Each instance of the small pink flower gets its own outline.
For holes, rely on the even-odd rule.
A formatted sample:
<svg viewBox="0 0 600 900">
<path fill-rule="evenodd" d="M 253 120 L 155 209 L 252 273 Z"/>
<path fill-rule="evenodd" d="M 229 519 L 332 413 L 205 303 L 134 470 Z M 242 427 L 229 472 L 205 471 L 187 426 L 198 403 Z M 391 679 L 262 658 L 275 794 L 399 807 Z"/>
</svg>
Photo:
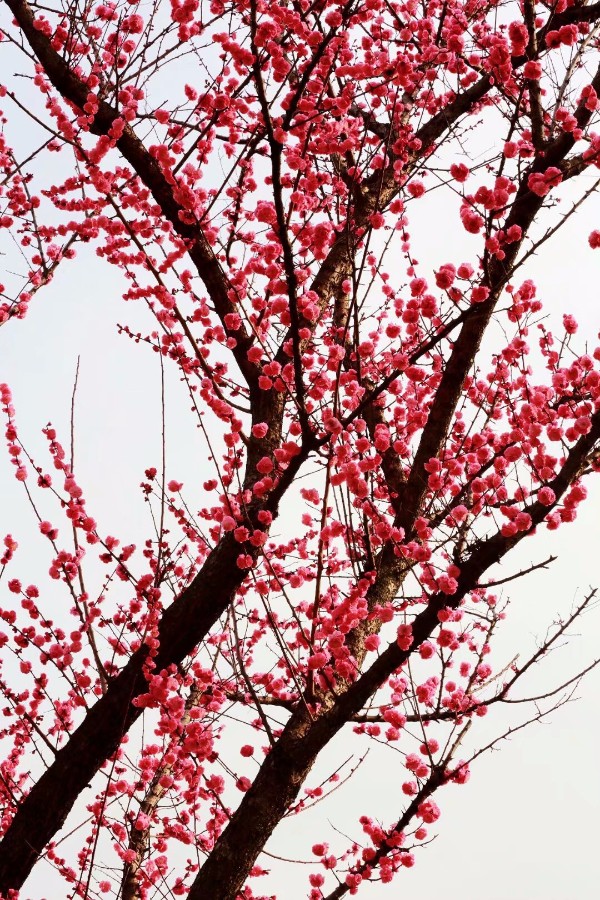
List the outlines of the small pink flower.
<svg viewBox="0 0 600 900">
<path fill-rule="evenodd" d="M 442 289 L 448 289 L 454 282 L 456 275 L 456 268 L 451 264 L 446 264 L 441 266 L 440 270 L 436 273 L 435 277 L 437 286 Z"/>
<path fill-rule="evenodd" d="M 468 511 L 467 507 L 461 504 L 456 506 L 452 511 L 451 515 L 453 519 L 456 523 L 460 523 L 466 519 L 468 515 Z"/>
<path fill-rule="evenodd" d="M 207 779 L 206 784 L 208 789 L 216 794 L 222 794 L 225 788 L 225 783 L 223 778 L 219 775 L 213 774 Z"/>
<path fill-rule="evenodd" d="M 506 232 L 505 239 L 506 243 L 512 243 L 520 240 L 522 236 L 522 230 L 520 226 L 515 224 L 515 225 L 510 226 Z"/>
<path fill-rule="evenodd" d="M 514 521 L 519 531 L 527 531 L 531 526 L 532 522 L 531 517 L 528 513 L 522 511 L 517 514 Z"/>
<path fill-rule="evenodd" d="M 409 184 L 407 188 L 408 192 L 413 198 L 417 198 L 423 195 L 425 191 L 425 187 L 423 183 L 417 180 L 412 180 Z"/>
<path fill-rule="evenodd" d="M 122 30 L 129 33 L 136 34 L 142 33 L 144 29 L 144 19 L 139 15 L 136 14 L 123 19 L 121 26 Z"/>
<path fill-rule="evenodd" d="M 413 642 L 412 626 L 409 624 L 403 624 L 398 627 L 397 634 L 397 643 L 401 650 L 407 652 L 410 648 Z"/>
<path fill-rule="evenodd" d="M 442 574 L 438 579 L 438 586 L 439 590 L 448 595 L 451 595 L 457 592 L 458 587 L 458 583 L 456 579 L 447 575 L 448 574 Z"/>
<path fill-rule="evenodd" d="M 402 713 L 398 710 L 393 708 L 387 708 L 383 715 L 384 720 L 395 728 L 399 729 L 403 728 L 406 723 L 407 719 L 406 715 Z"/>
<path fill-rule="evenodd" d="M 327 654 L 322 651 L 319 651 L 309 657 L 308 662 L 308 668 L 313 671 L 322 668 L 326 665 L 328 659 Z"/>
<path fill-rule="evenodd" d="M 478 665 L 476 672 L 477 676 L 482 680 L 488 679 L 492 672 L 492 669 L 490 665 L 485 663 L 481 663 L 483 664 Z"/>
<path fill-rule="evenodd" d="M 419 648 L 419 654 L 422 659 L 428 659 L 432 657 L 435 653 L 435 649 L 432 643 L 428 641 L 424 641 Z"/>
<path fill-rule="evenodd" d="M 538 500 L 543 504 L 547 506 L 552 505 L 555 501 L 556 497 L 554 492 L 549 486 L 543 486 L 538 492 Z"/>
<path fill-rule="evenodd" d="M 420 804 L 418 811 L 418 815 L 425 823 L 430 824 L 436 821 L 440 815 L 440 811 L 436 803 L 432 800 L 427 800 Z"/>
<path fill-rule="evenodd" d="M 374 651 L 378 649 L 380 642 L 380 636 L 373 634 L 367 637 L 364 642 L 366 650 Z"/>
<path fill-rule="evenodd" d="M 589 245 L 592 249 L 596 249 L 600 247 L 600 230 L 595 230 L 590 233 L 588 240 Z"/>
<path fill-rule="evenodd" d="M 457 767 L 450 775 L 451 779 L 454 783 L 461 784 L 465 784 L 469 780 L 470 776 L 470 770 L 468 764 L 460 761 Z"/>
<path fill-rule="evenodd" d="M 591 429 L 592 425 L 591 420 L 589 416 L 584 415 L 579 417 L 575 420 L 574 427 L 576 432 L 580 435 L 584 435 L 588 433 Z"/>
<path fill-rule="evenodd" d="M 469 169 L 464 163 L 460 163 L 451 165 L 450 169 L 450 173 L 453 179 L 460 183 L 464 183 L 467 179 L 470 173 Z"/>
<path fill-rule="evenodd" d="M 265 456 L 261 458 L 258 462 L 256 466 L 257 471 L 261 474 L 269 474 L 273 470 L 274 466 L 273 462 L 270 458 Z"/>
<path fill-rule="evenodd" d="M 472 289 L 471 296 L 471 303 L 475 304 L 485 302 L 485 301 L 489 295 L 489 289 L 484 286 L 478 286 Z"/>
<path fill-rule="evenodd" d="M 525 65 L 523 70 L 525 79 L 535 80 L 539 80 L 542 74 L 542 67 L 540 63 L 536 61 L 528 61 Z"/>
<path fill-rule="evenodd" d="M 546 196 L 554 186 L 555 187 L 562 182 L 562 172 L 557 167 L 550 167 L 544 172 L 535 172 L 528 176 L 528 186 L 531 191 L 541 197 Z"/>
</svg>

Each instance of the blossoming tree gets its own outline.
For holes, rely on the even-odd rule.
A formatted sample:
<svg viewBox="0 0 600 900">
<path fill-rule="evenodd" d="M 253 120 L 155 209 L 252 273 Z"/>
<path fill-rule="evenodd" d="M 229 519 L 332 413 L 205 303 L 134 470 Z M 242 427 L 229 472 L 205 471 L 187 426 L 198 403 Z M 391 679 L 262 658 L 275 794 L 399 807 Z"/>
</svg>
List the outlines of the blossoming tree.
<svg viewBox="0 0 600 900">
<path fill-rule="evenodd" d="M 554 334 L 542 320 L 535 282 L 535 253 L 593 192 L 600 148 L 599 3 L 534 0 L 292 0 L 50 1 L 3 0 L 0 233 L 12 241 L 0 305 L 0 323 L 16 332 L 53 277 L 69 278 L 93 251 L 122 274 L 124 297 L 147 308 L 147 332 L 123 331 L 178 370 L 210 454 L 185 489 L 159 460 L 148 460 L 142 489 L 155 523 L 139 547 L 118 540 L 119 524 L 94 520 L 93 485 L 78 482 L 66 436 L 47 426 L 47 459 L 31 458 L 7 384 L 0 388 L 10 466 L 34 511 L 52 502 L 54 515 L 38 517 L 50 558 L 48 583 L 28 584 L 26 556 L 8 534 L 3 544 L 0 891 L 2 898 L 17 897 L 36 867 L 53 864 L 68 897 L 259 897 L 268 841 L 279 822 L 344 788 L 354 763 L 315 778 L 311 772 L 337 734 L 361 749 L 367 741 L 393 746 L 398 809 L 392 822 L 357 807 L 345 850 L 331 852 L 327 822 L 310 848 L 306 891 L 313 900 L 354 895 L 369 881 L 388 882 L 413 862 L 443 807 L 444 786 L 469 777 L 463 738 L 468 726 L 512 697 L 524 675 L 563 637 L 572 619 L 556 626 L 531 660 L 494 671 L 489 662 L 490 641 L 503 616 L 494 567 L 525 539 L 571 522 L 586 493 L 584 478 L 598 467 L 600 432 L 600 349 L 583 347 L 571 305 Z M 440 264 L 419 263 L 408 229 L 435 189 L 444 213 L 427 234 Z M 552 686 L 530 720 L 565 700 L 565 683 Z M 446 234 L 462 230 L 466 258 L 455 258 Z M 581 235 L 582 248 L 600 246 L 600 230 Z"/>
</svg>

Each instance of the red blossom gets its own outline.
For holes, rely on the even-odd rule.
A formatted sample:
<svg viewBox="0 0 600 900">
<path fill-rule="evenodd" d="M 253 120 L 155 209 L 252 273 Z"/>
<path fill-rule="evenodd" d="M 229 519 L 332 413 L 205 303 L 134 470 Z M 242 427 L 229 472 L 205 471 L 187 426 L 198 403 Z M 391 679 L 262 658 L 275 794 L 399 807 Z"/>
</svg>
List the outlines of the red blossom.
<svg viewBox="0 0 600 900">
<path fill-rule="evenodd" d="M 467 782 L 470 762 L 454 757 L 464 727 L 497 710 L 522 670 L 489 654 L 505 613 L 493 580 L 511 579 L 510 553 L 519 543 L 576 520 L 590 474 L 600 470 L 600 350 L 583 327 L 577 290 L 565 300 L 561 329 L 544 308 L 552 277 L 539 292 L 534 282 L 537 240 L 553 248 L 546 261 L 569 269 L 560 222 L 566 216 L 555 190 L 564 180 L 583 197 L 580 172 L 600 166 L 598 79 L 580 75 L 593 70 L 595 7 L 561 1 L 533 22 L 527 7 L 472 4 L 305 3 L 233 4 L 179 0 L 139 8 L 128 0 L 101 2 L 81 15 L 47 6 L 32 19 L 23 0 L 11 0 L 6 52 L 22 47 L 23 78 L 2 88 L 0 230 L 16 251 L 0 286 L 0 323 L 18 343 L 22 320 L 58 272 L 63 293 L 112 267 L 110 312 L 121 290 L 120 339 L 160 362 L 162 407 L 153 423 L 154 376 L 137 373 L 114 387 L 120 364 L 99 325 L 105 359 L 99 401 L 87 376 L 58 408 L 74 410 L 72 430 L 46 425 L 41 452 L 31 434 L 31 422 L 47 420 L 48 410 L 25 410 L 27 429 L 19 430 L 9 385 L 0 385 L 9 486 L 33 511 L 33 532 L 4 537 L 0 567 L 6 599 L 0 633 L 2 710 L 0 893 L 11 897 L 41 858 L 65 884 L 143 898 L 159 889 L 176 897 L 255 896 L 274 827 L 285 818 L 315 808 L 307 874 L 310 900 L 356 894 L 369 881 L 387 882 L 414 863 L 440 813 L 438 787 Z M 362 812 L 344 741 L 348 756 L 376 766 L 381 743 L 396 750 L 387 782 L 401 804 L 393 818 Z M 56 372 L 30 365 L 38 403 L 76 344 L 77 316 L 63 322 L 56 307 Z M 355 800 L 362 841 L 327 823 L 337 797 Z M 14 355 L 38 363 L 30 330 Z M 125 479 L 134 470 L 145 475 L 130 498 Z M 55 843 L 68 814 L 69 841 Z M 130 467 L 136 439 L 145 456 Z M 183 479 L 163 479 L 167 462 Z M 128 517 L 109 523 L 124 502 Z M 587 243 L 600 248 L 600 230 Z"/>
</svg>

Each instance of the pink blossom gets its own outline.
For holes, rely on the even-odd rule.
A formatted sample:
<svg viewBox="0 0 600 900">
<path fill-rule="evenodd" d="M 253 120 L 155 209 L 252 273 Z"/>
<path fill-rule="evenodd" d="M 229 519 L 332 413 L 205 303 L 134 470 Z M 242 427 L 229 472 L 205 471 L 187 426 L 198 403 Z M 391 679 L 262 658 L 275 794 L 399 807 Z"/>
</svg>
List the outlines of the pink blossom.
<svg viewBox="0 0 600 900">
<path fill-rule="evenodd" d="M 410 194 L 413 198 L 417 198 L 423 195 L 425 191 L 425 186 L 422 181 L 416 180 L 412 180 L 408 185 L 407 189 Z"/>
<path fill-rule="evenodd" d="M 390 724 L 395 728 L 400 729 L 405 726 L 407 719 L 405 714 L 394 708 L 387 708 L 383 715 L 384 720 Z"/>
<path fill-rule="evenodd" d="M 273 470 L 274 466 L 273 460 L 266 456 L 260 459 L 256 465 L 256 470 L 262 474 L 269 474 Z"/>
<path fill-rule="evenodd" d="M 449 773 L 449 776 L 454 783 L 461 784 L 465 784 L 470 778 L 470 770 L 468 764 L 460 761 L 451 773 Z"/>
<path fill-rule="evenodd" d="M 548 486 L 543 486 L 538 492 L 537 496 L 539 501 L 543 504 L 547 506 L 551 505 L 555 502 L 556 498 L 554 491 Z"/>
<path fill-rule="evenodd" d="M 441 266 L 435 277 L 437 286 L 443 289 L 448 289 L 454 282 L 456 275 L 456 268 L 451 264 L 446 264 Z"/>
<path fill-rule="evenodd" d="M 479 234 L 484 224 L 483 218 L 470 207 L 466 206 L 461 209 L 461 220 L 466 231 L 472 234 Z"/>
<path fill-rule="evenodd" d="M 557 167 L 550 167 L 544 172 L 535 172 L 529 175 L 528 182 L 528 186 L 531 191 L 541 197 L 546 196 L 552 188 L 558 185 L 562 180 L 562 172 Z"/>
<path fill-rule="evenodd" d="M 459 646 L 456 635 L 451 629 L 441 628 L 437 637 L 437 644 L 441 647 L 452 649 L 458 649 Z"/>
<path fill-rule="evenodd" d="M 435 649 L 432 643 L 428 641 L 423 641 L 419 647 L 419 653 L 422 659 L 428 659 L 432 657 L 435 653 Z"/>
<path fill-rule="evenodd" d="M 420 804 L 418 811 L 419 818 L 422 818 L 425 823 L 430 824 L 436 821 L 440 815 L 440 811 L 436 803 L 433 800 L 429 799 Z"/>
<path fill-rule="evenodd" d="M 144 29 L 144 19 L 139 15 L 135 14 L 123 19 L 121 23 L 121 27 L 124 32 L 138 34 L 142 33 Z"/>
<path fill-rule="evenodd" d="M 455 594 L 458 588 L 458 583 L 456 579 L 446 574 L 442 574 L 437 580 L 438 588 L 440 591 L 448 595 Z"/>
<path fill-rule="evenodd" d="M 311 670 L 317 670 L 322 668 L 326 665 L 328 658 L 327 654 L 323 651 L 319 651 L 308 658 L 308 668 Z"/>
<path fill-rule="evenodd" d="M 528 61 L 525 65 L 523 71 L 525 79 L 535 80 L 539 80 L 542 74 L 542 68 L 541 64 L 537 61 Z"/>
<path fill-rule="evenodd" d="M 600 230 L 595 230 L 590 233 L 588 240 L 589 245 L 592 249 L 596 249 L 600 247 Z"/>
<path fill-rule="evenodd" d="M 489 289 L 484 286 L 481 285 L 474 287 L 471 293 L 471 302 L 474 304 L 485 302 L 485 301 L 489 295 Z"/>
<path fill-rule="evenodd" d="M 516 526 L 519 531 L 527 531 L 531 527 L 532 523 L 531 517 L 527 512 L 522 511 L 517 514 L 514 520 Z"/>
<path fill-rule="evenodd" d="M 397 630 L 397 643 L 401 650 L 408 651 L 412 645 L 413 641 L 412 626 L 409 624 L 401 624 Z"/>
<path fill-rule="evenodd" d="M 418 754 L 408 754 L 405 761 L 406 768 L 410 771 L 414 771 L 420 767 L 422 761 Z"/>
<path fill-rule="evenodd" d="M 368 635 L 364 642 L 365 648 L 370 651 L 374 651 L 378 649 L 381 640 L 379 636 L 380 635 L 372 634 Z"/>
<path fill-rule="evenodd" d="M 312 852 L 315 856 L 319 856 L 319 857 L 327 855 L 329 845 L 326 843 L 315 843 L 312 847 Z"/>
<path fill-rule="evenodd" d="M 450 168 L 450 173 L 453 179 L 460 183 L 464 183 L 467 179 L 470 173 L 469 169 L 463 162 L 458 164 L 452 164 Z"/>
</svg>

